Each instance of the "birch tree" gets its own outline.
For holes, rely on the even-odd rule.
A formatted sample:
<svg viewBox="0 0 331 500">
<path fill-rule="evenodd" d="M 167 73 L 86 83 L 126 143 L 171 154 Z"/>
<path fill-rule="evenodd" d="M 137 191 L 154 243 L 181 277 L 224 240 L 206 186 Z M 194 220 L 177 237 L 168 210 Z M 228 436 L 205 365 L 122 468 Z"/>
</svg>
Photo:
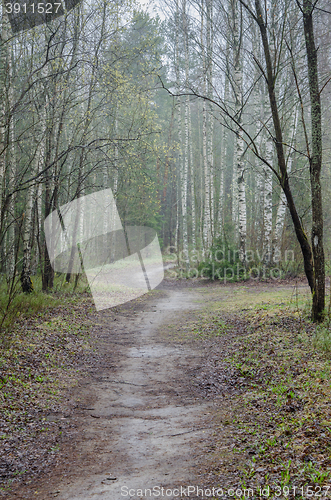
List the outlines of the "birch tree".
<svg viewBox="0 0 331 500">
<path fill-rule="evenodd" d="M 318 79 L 317 52 L 315 45 L 313 23 L 313 14 L 314 8 L 308 0 L 304 0 L 302 5 L 298 4 L 302 13 L 306 46 L 307 64 L 309 83 L 311 107 L 312 147 L 311 153 L 307 142 L 311 184 L 313 221 L 312 228 L 312 244 L 310 244 L 297 210 L 290 185 L 284 148 L 283 134 L 275 88 L 276 80 L 276 70 L 271 55 L 266 16 L 259 0 L 255 0 L 255 12 L 243 0 L 239 0 L 255 21 L 259 28 L 264 51 L 265 73 L 275 134 L 275 140 L 279 173 L 278 178 L 285 195 L 303 257 L 305 271 L 312 295 L 313 302 L 312 307 L 312 320 L 317 321 L 322 321 L 325 302 L 325 275 L 323 241 L 323 217 L 320 178 L 322 159 L 321 108 Z"/>
<path fill-rule="evenodd" d="M 210 184 L 210 162 L 208 156 L 208 117 L 207 104 L 206 100 L 203 100 L 202 119 L 202 143 L 204 186 L 204 206 L 202 222 L 203 230 L 203 244 L 204 252 L 208 252 L 212 238 L 211 225 Z M 201 28 L 200 36 L 201 38 L 200 43 L 202 59 L 202 91 L 203 95 L 207 95 L 208 75 L 208 62 L 206 50 L 205 33 L 205 24 L 209 24 L 210 21 L 206 14 L 206 4 L 207 0 L 201 2 Z"/>
<path fill-rule="evenodd" d="M 277 208 L 275 225 L 274 238 L 274 244 L 273 253 L 275 257 L 274 259 L 275 261 L 279 260 L 281 253 L 281 249 L 282 237 L 284 230 L 285 218 L 287 205 L 285 193 L 281 190 Z M 291 174 L 292 166 L 294 155 L 296 132 L 297 132 L 298 112 L 296 107 L 294 107 L 290 124 L 290 131 L 292 131 L 290 138 L 289 147 L 287 158 L 287 171 L 289 175 Z"/>
<path fill-rule="evenodd" d="M 244 142 L 241 129 L 243 101 L 243 52 L 242 48 L 243 38 L 243 29 L 242 6 L 237 0 L 231 0 L 231 4 L 233 20 L 233 34 L 234 42 L 233 46 L 234 70 L 234 82 L 233 87 L 235 99 L 235 117 L 238 124 L 238 128 L 236 134 L 234 158 L 235 172 L 237 184 L 238 216 L 238 226 L 239 254 L 241 262 L 245 263 L 246 237 L 246 203 L 245 180 L 244 147 Z"/>
</svg>

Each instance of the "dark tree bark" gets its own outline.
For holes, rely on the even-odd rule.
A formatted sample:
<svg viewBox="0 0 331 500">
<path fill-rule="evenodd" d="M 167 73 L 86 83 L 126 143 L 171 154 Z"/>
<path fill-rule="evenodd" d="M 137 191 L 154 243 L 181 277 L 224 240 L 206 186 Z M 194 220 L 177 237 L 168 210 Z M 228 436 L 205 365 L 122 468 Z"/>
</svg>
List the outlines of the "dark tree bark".
<svg viewBox="0 0 331 500">
<path fill-rule="evenodd" d="M 313 7 L 310 0 L 303 0 L 303 17 L 307 59 L 309 85 L 311 108 L 311 117 L 312 149 L 309 160 L 310 164 L 310 177 L 312 202 L 312 233 L 311 235 L 314 266 L 315 291 L 313 295 L 313 307 L 312 312 L 313 320 L 320 321 L 323 319 L 323 313 L 325 306 L 325 263 L 323 241 L 323 215 L 322 198 L 320 177 L 322 165 L 322 139 L 321 106 L 318 76 L 318 70 L 317 51 L 314 38 L 313 17 L 312 19 Z"/>
<path fill-rule="evenodd" d="M 54 271 L 51 264 L 47 248 L 46 241 L 44 241 L 44 266 L 42 278 L 42 290 L 46 291 L 53 288 L 54 278 Z M 50 174 L 48 170 L 45 175 L 45 219 L 51 213 L 52 209 L 52 194 L 50 184 Z M 46 159 L 47 165 L 49 160 L 49 148 L 48 146 L 46 155 Z"/>
<path fill-rule="evenodd" d="M 269 45 L 266 23 L 261 5 L 260 0 L 255 0 L 256 16 L 248 9 L 255 19 L 259 26 L 263 47 L 267 71 L 266 75 L 269 98 L 275 134 L 275 141 L 281 186 L 285 194 L 298 241 L 300 245 L 303 257 L 305 273 L 310 287 L 313 300 L 312 309 L 312 321 L 322 321 L 325 302 L 325 276 L 323 242 L 322 199 L 321 195 L 320 176 L 322 157 L 321 130 L 321 107 L 318 87 L 317 56 L 314 39 L 311 4 L 309 0 L 304 0 L 304 25 L 306 42 L 310 90 L 312 110 L 312 136 L 313 150 L 310 160 L 310 170 L 313 220 L 312 235 L 312 247 L 310 244 L 297 211 L 290 187 L 285 158 L 281 123 L 278 110 L 275 89 L 275 77 Z M 240 0 L 246 8 L 247 4 Z"/>
</svg>

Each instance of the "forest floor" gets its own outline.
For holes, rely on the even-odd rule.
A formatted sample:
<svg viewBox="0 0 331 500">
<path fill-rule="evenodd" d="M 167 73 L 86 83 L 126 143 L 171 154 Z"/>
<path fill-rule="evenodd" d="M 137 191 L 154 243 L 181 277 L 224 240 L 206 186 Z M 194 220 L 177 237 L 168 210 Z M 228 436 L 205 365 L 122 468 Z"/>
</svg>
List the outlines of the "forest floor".
<svg viewBox="0 0 331 500">
<path fill-rule="evenodd" d="M 0 429 L 1 446 L 0 471 L 3 497 L 8 499 L 109 500 L 153 498 L 290 498 L 331 497 L 331 438 L 330 335 L 329 326 L 316 328 L 306 317 L 308 291 L 304 281 L 259 283 L 251 282 L 225 285 L 204 280 L 175 280 L 167 279 L 158 289 L 143 297 L 119 307 L 95 313 L 89 297 L 85 296 L 67 306 L 59 305 L 49 312 L 21 322 L 19 328 L 25 332 L 25 340 L 13 345 L 12 355 L 3 360 L 1 375 L 6 394 L 1 403 L 5 410 Z"/>
</svg>

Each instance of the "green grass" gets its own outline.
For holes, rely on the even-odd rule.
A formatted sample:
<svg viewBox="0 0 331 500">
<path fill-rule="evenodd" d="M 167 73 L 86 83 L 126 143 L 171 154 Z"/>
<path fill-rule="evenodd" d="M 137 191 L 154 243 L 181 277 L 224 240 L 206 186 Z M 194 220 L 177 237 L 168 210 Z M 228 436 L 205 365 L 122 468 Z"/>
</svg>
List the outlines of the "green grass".
<svg viewBox="0 0 331 500">
<path fill-rule="evenodd" d="M 330 354 L 331 350 L 331 332 L 330 325 L 319 325 L 316 329 L 314 338 L 313 339 L 314 347 L 326 353 Z"/>
<path fill-rule="evenodd" d="M 95 323 L 92 301 L 83 282 L 74 291 L 74 284 L 62 285 L 60 277 L 56 277 L 54 292 L 42 293 L 40 281 L 36 280 L 35 291 L 28 295 L 18 292 L 11 304 L 2 333 L 3 341 L 0 345 L 0 404 L 1 424 L 5 431 L 0 432 L 0 461 L 5 457 L 10 446 L 11 459 L 18 464 L 20 460 L 19 454 L 29 455 L 29 443 L 33 443 L 42 434 L 42 440 L 38 445 L 43 453 L 55 454 L 59 449 L 57 441 L 62 432 L 51 422 L 46 422 L 47 413 L 52 409 L 57 412 L 65 411 L 67 400 L 64 396 L 68 388 L 74 386 L 85 370 L 84 361 L 88 360 L 93 350 L 93 336 L 91 332 Z M 6 490 L 15 479 L 15 474 L 11 470 L 11 478 L 0 478 L 0 483 Z M 1 296 L 2 304 L 6 304 L 5 298 Z"/>
<path fill-rule="evenodd" d="M 215 437 L 213 449 L 224 449 L 224 442 L 236 440 L 229 457 L 214 452 L 212 468 L 220 469 L 225 476 L 234 467 L 242 471 L 240 481 L 255 491 L 261 486 L 270 488 L 270 498 L 279 498 L 279 488 L 312 488 L 313 494 L 318 493 L 318 488 L 328 484 L 331 476 L 331 411 L 329 402 L 331 397 L 331 370 L 330 366 L 331 330 L 329 322 L 319 326 L 312 324 L 309 318 L 310 306 L 310 294 L 306 287 L 270 286 L 260 284 L 256 286 L 231 286 L 200 289 L 199 293 L 205 297 L 206 306 L 181 329 L 183 338 L 199 341 L 209 342 L 208 355 L 204 360 L 203 372 L 211 365 L 211 376 L 220 361 L 232 373 L 240 390 L 238 394 L 225 397 L 219 408 L 219 416 L 214 419 L 220 431 Z M 177 339 L 180 334 L 177 328 Z"/>
<path fill-rule="evenodd" d="M 0 346 L 2 341 L 6 343 L 11 340 L 11 332 L 15 325 L 25 319 L 31 318 L 37 315 L 61 305 L 61 304 L 74 303 L 84 294 L 86 296 L 89 292 L 87 281 L 84 276 L 80 277 L 76 289 L 74 280 L 69 284 L 64 281 L 65 277 L 63 274 L 55 275 L 53 288 L 46 292 L 42 292 L 42 281 L 40 276 L 35 276 L 33 280 L 34 290 L 31 294 L 22 293 L 18 279 L 15 283 L 10 297 L 6 281 L 4 275 L 0 279 Z"/>
</svg>

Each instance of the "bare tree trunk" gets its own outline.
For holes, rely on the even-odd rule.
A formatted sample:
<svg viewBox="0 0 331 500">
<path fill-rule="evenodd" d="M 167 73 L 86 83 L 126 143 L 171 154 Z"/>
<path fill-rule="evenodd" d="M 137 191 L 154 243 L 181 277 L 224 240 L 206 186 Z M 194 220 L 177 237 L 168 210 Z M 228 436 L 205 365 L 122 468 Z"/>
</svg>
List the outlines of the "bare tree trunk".
<svg viewBox="0 0 331 500">
<path fill-rule="evenodd" d="M 178 256 L 179 254 L 179 247 L 181 243 L 180 238 L 180 231 L 182 227 L 181 221 L 182 201 L 182 166 L 183 162 L 182 143 L 182 108 L 181 97 L 178 97 L 177 102 L 177 116 L 178 138 L 178 145 L 179 143 L 178 152 L 177 177 L 177 209 L 176 232 L 176 245 Z M 179 57 L 179 5 L 178 0 L 176 0 L 176 29 L 175 52 L 175 64 L 176 82 L 176 86 L 179 91 L 180 88 L 180 80 Z"/>
<path fill-rule="evenodd" d="M 224 237 L 224 180 L 225 176 L 224 175 L 226 168 L 227 149 L 227 145 L 228 137 L 227 129 L 223 124 L 222 129 L 222 148 L 220 160 L 220 184 L 219 189 L 218 212 L 217 214 L 218 218 L 218 225 L 217 223 L 218 231 L 216 236 Z"/>
<path fill-rule="evenodd" d="M 275 258 L 275 260 L 279 258 L 281 254 L 282 235 L 283 235 L 285 219 L 287 204 L 285 195 L 283 191 L 281 191 L 277 209 L 275 228 L 275 234 L 274 238 L 273 251 Z M 290 149 L 288 154 L 287 165 L 287 171 L 289 175 L 292 169 L 293 153 L 294 153 L 292 147 L 294 147 L 297 126 L 297 122 L 298 114 L 295 107 L 292 117 L 290 128 L 292 131 L 290 143 Z"/>
<path fill-rule="evenodd" d="M 189 137 L 190 159 L 190 173 L 191 187 L 191 207 L 192 229 L 192 246 L 194 251 L 196 248 L 196 223 L 195 190 L 195 171 L 193 157 L 192 131 L 191 110 L 190 104 L 188 110 L 189 114 L 188 116 L 189 124 L 188 122 L 189 132 Z"/>
<path fill-rule="evenodd" d="M 222 123 L 221 132 L 222 136 L 221 145 L 222 149 L 220 159 L 220 187 L 219 192 L 218 215 L 218 234 L 222 239 L 224 236 L 224 228 L 225 192 L 224 194 L 225 186 L 225 174 L 227 166 L 228 144 L 228 140 L 229 136 L 227 127 Z M 227 74 L 225 74 L 224 91 L 224 103 L 226 104 L 229 99 L 229 78 Z M 228 61 L 229 56 L 230 50 L 229 41 L 227 40 L 226 53 L 226 57 Z M 228 26 L 227 33 L 227 37 L 228 39 L 230 29 Z"/>
<path fill-rule="evenodd" d="M 31 254 L 33 219 L 34 212 L 33 211 L 35 204 L 38 211 L 38 204 L 41 200 L 38 199 L 38 193 L 40 189 L 39 185 L 35 185 L 32 183 L 28 188 L 25 206 L 23 233 L 23 257 L 21 277 L 22 291 L 30 294 L 33 290 L 33 286 L 31 278 L 32 271 L 31 266 Z M 46 113 L 45 102 L 43 102 L 39 118 L 40 129 L 37 140 L 35 156 L 33 161 L 32 176 L 33 177 L 42 169 L 44 160 L 45 150 Z M 37 214 L 37 223 L 39 223 L 40 214 Z"/>
<path fill-rule="evenodd" d="M 190 105 L 189 96 L 187 96 L 185 102 L 185 142 L 183 163 L 182 167 L 180 184 L 181 186 L 181 196 L 182 218 L 183 253 L 186 270 L 189 265 L 188 240 L 188 232 L 187 209 L 188 178 L 189 160 L 189 109 Z M 182 5 L 183 27 L 184 33 L 185 55 L 185 86 L 188 87 L 189 75 L 189 65 L 188 42 L 188 32 L 186 6 L 186 0 L 182 0 Z"/>
<path fill-rule="evenodd" d="M 264 229 L 263 225 L 264 217 L 264 188 L 263 167 L 260 163 L 259 159 L 253 156 L 253 164 L 255 168 L 255 176 L 254 195 L 253 200 L 254 208 L 252 211 L 253 220 L 252 220 L 256 250 L 263 251 Z M 263 127 L 264 119 L 265 99 L 263 99 L 262 86 L 263 83 L 260 79 L 260 70 L 256 65 L 255 69 L 253 97 L 253 113 L 256 113 L 257 118 L 253 130 L 254 131 L 253 136 L 256 137 L 256 143 L 259 150 L 261 149 L 264 133 Z M 261 50 L 259 34 L 254 24 L 253 25 L 253 54 L 259 54 Z"/>
<path fill-rule="evenodd" d="M 1 223 L 0 225 L 1 229 L 0 233 L 2 242 L 4 237 L 3 231 L 5 219 L 8 207 L 6 205 L 6 194 L 5 190 L 6 186 L 6 169 L 7 149 L 9 144 L 8 115 L 8 91 L 10 83 L 10 73 L 9 75 L 10 61 L 9 20 L 6 13 L 5 2 L 2 2 L 1 34 L 0 59 L 0 144 L 0 207 Z M 5 245 L 1 245 L 4 252 L 6 251 Z M 6 268 L 5 262 L 3 268 Z"/>
<path fill-rule="evenodd" d="M 245 181 L 244 174 L 245 172 L 243 154 L 244 156 L 244 143 L 241 130 L 238 128 L 236 136 L 234 159 L 236 167 L 238 202 L 238 217 L 239 255 L 241 262 L 245 264 L 246 238 L 246 202 Z M 232 0 L 233 18 L 234 24 L 233 28 L 234 38 L 234 82 L 235 104 L 235 112 L 237 121 L 239 125 L 243 122 L 241 117 L 243 101 L 242 96 L 243 77 L 242 44 L 242 6 L 236 0 Z"/>
<path fill-rule="evenodd" d="M 0 169 L 0 184 L 1 188 L 0 192 L 1 200 L 1 209 L 2 207 L 3 199 L 5 164 L 6 135 L 6 90 L 8 75 L 8 26 L 9 22 L 5 7 L 5 2 L 3 2 L 2 7 L 1 32 L 0 63 L 0 76 L 1 80 L 0 97 L 0 110 L 1 114 L 0 119 Z"/>
<path fill-rule="evenodd" d="M 303 15 L 304 29 L 308 67 L 308 73 L 311 109 L 312 150 L 310 158 L 310 174 L 312 206 L 312 232 L 311 236 L 313 257 L 314 261 L 314 286 L 312 316 L 314 321 L 322 321 L 325 305 L 325 263 L 323 241 L 323 218 L 322 197 L 320 177 L 322 166 L 322 135 L 321 104 L 319 87 L 318 70 L 317 49 L 315 45 L 313 22 L 313 12 L 314 8 L 309 0 L 303 0 Z"/>
<path fill-rule="evenodd" d="M 7 236 L 8 247 L 7 245 L 6 259 L 7 273 L 10 280 L 14 279 L 15 273 L 16 261 L 15 222 L 15 202 L 16 196 L 14 182 L 15 184 L 16 168 L 15 139 L 15 133 L 14 118 L 11 110 L 13 109 L 14 101 L 13 72 L 12 62 L 13 52 L 13 46 L 11 40 L 7 48 L 8 54 L 8 61 L 7 65 L 8 71 L 8 85 L 6 94 L 7 120 L 8 137 L 6 155 L 6 166 L 5 170 L 8 180 L 8 185 L 7 189 L 9 195 L 7 217 L 7 223 L 8 227 Z"/>
<path fill-rule="evenodd" d="M 204 178 L 204 199 L 203 222 L 203 244 L 204 252 L 208 252 L 209 248 L 210 248 L 212 236 L 211 227 L 210 184 L 210 172 L 209 167 L 210 167 L 208 155 L 209 150 L 208 145 L 208 116 L 206 99 L 203 102 L 203 112 L 202 135 L 203 166 Z M 204 17 L 205 19 L 204 10 L 206 4 L 202 0 L 201 7 L 201 46 L 203 69 L 203 95 L 206 95 L 207 90 L 208 70 L 204 28 Z M 208 25 L 208 18 L 206 22 Z"/>
<path fill-rule="evenodd" d="M 269 46 L 266 24 L 264 20 L 264 12 L 261 6 L 260 0 L 255 0 L 256 16 L 255 18 L 260 30 L 263 47 L 266 66 L 266 72 L 269 98 L 275 133 L 275 141 L 279 171 L 279 178 L 281 186 L 285 194 L 298 241 L 300 245 L 303 257 L 305 272 L 311 291 L 313 298 L 312 316 L 313 320 L 318 321 L 322 314 L 321 304 L 325 302 L 316 299 L 316 287 L 313 257 L 312 250 L 295 205 L 290 187 L 284 151 L 283 135 L 276 97 L 275 90 L 275 76 Z M 308 25 L 306 29 L 309 34 L 309 43 L 314 46 L 313 38 L 311 42 L 312 20 L 308 20 L 304 23 Z M 323 270 L 321 270 L 321 280 L 318 285 L 324 288 Z M 311 56 L 317 66 L 316 53 L 316 49 Z M 317 243 L 319 247 L 321 242 L 317 234 Z M 317 77 L 317 73 L 313 79 L 314 81 Z M 320 224 L 317 228 L 321 229 Z M 316 179 L 319 180 L 319 175 Z"/>
<path fill-rule="evenodd" d="M 211 239 L 211 243 L 214 237 L 215 219 L 214 196 L 214 121 L 213 108 L 211 102 L 208 101 L 209 106 L 208 107 L 208 145 L 207 143 L 208 150 L 207 154 L 208 164 L 209 188 L 210 229 Z M 213 22 L 213 0 L 206 0 L 206 45 L 207 67 L 207 94 L 209 99 L 213 99 L 213 28 L 212 30 Z"/>
<path fill-rule="evenodd" d="M 263 253 L 264 257 L 263 258 L 265 263 L 271 262 L 272 248 L 272 172 L 270 168 L 264 166 L 264 212 L 263 210 L 264 224 Z M 273 167 L 274 150 L 273 145 L 273 141 L 272 137 L 269 132 L 266 141 L 266 148 L 265 157 L 269 164 Z"/>
</svg>

